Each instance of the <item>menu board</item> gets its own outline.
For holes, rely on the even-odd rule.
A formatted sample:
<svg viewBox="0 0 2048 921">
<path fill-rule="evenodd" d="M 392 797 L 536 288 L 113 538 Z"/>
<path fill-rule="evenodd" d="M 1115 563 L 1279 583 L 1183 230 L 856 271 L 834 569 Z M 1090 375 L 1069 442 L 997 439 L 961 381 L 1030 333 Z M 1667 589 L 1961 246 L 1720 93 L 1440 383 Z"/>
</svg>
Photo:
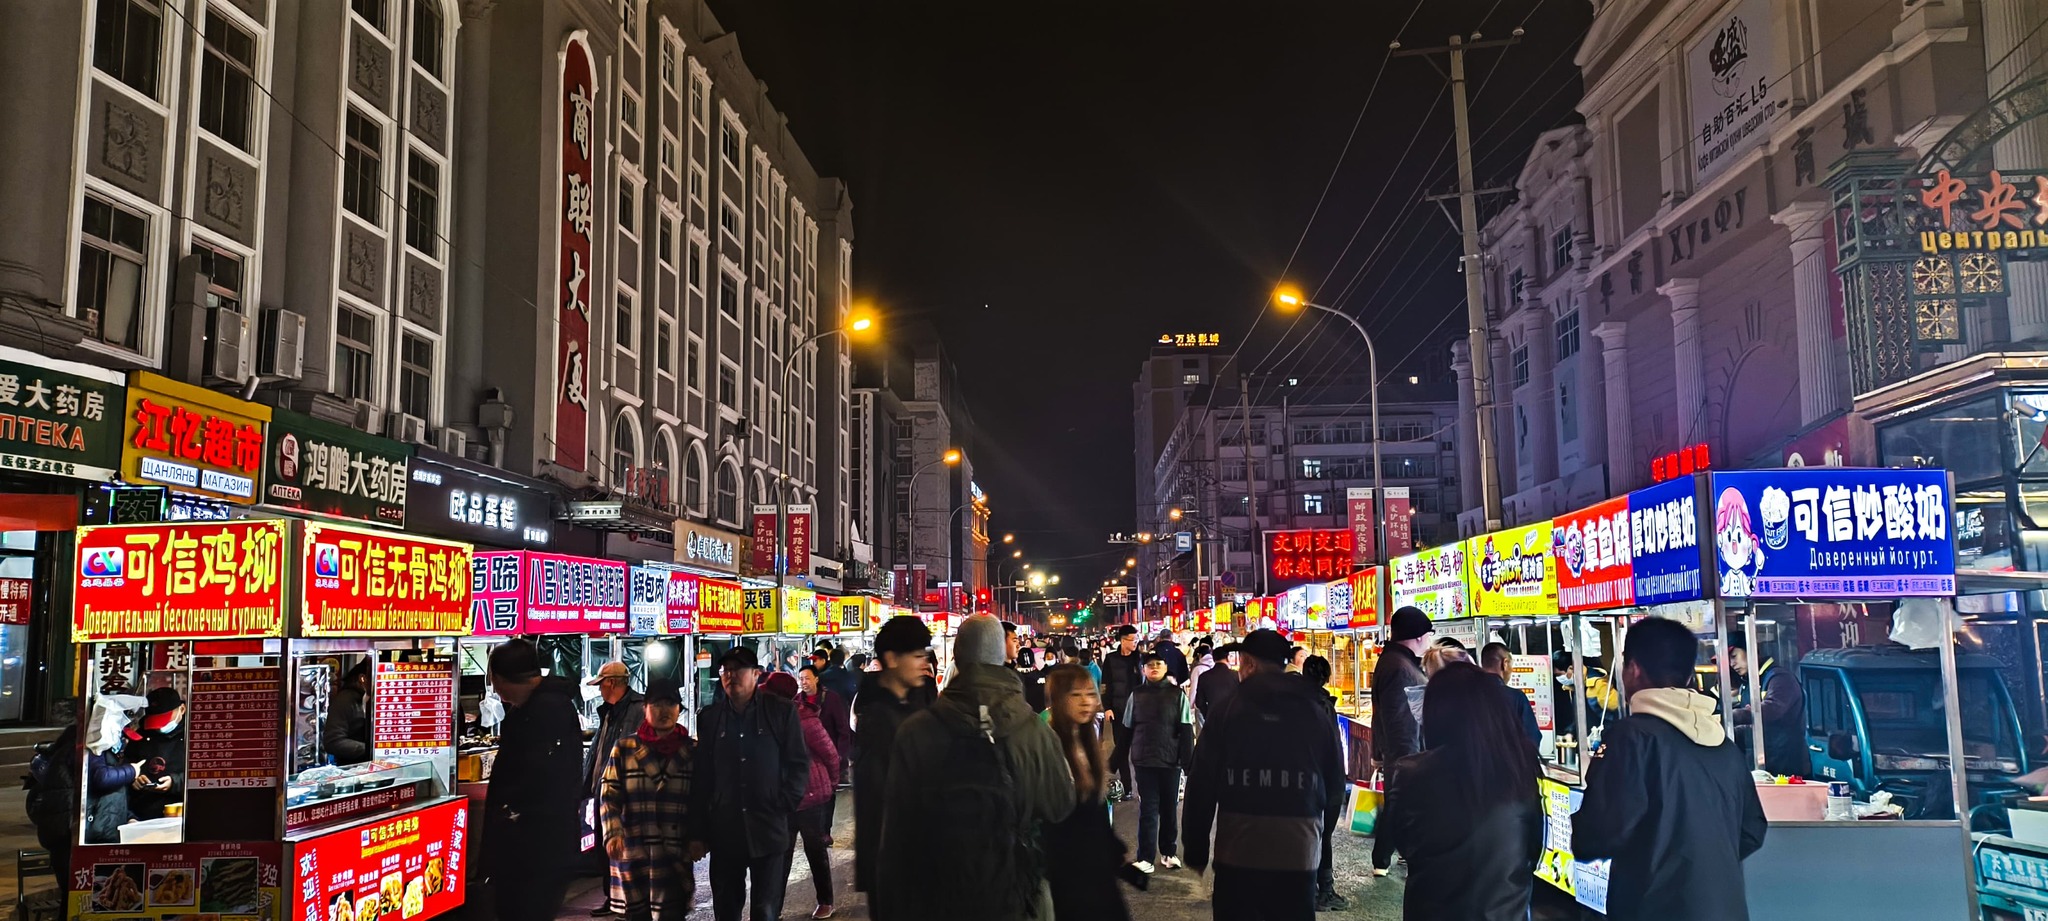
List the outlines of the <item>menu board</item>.
<svg viewBox="0 0 2048 921">
<path fill-rule="evenodd" d="M 464 634 L 468 625 L 471 584 L 470 545 L 390 533 L 308 522 L 303 539 L 304 602 L 301 625 L 305 636 L 447 636 Z"/>
<path fill-rule="evenodd" d="M 1470 539 L 1466 556 L 1466 571 L 1474 616 L 1540 615 L 1557 613 L 1558 585 L 1552 549 L 1552 521 L 1545 520 L 1531 524 L 1502 530 Z"/>
<path fill-rule="evenodd" d="M 629 568 L 629 633 L 634 636 L 652 636 L 659 633 L 666 618 L 670 571 L 659 567 L 635 564 Z"/>
<path fill-rule="evenodd" d="M 1326 584 L 1324 588 L 1326 603 L 1322 619 L 1326 628 L 1332 630 L 1346 630 L 1350 628 L 1354 604 L 1352 584 L 1348 578 Z"/>
<path fill-rule="evenodd" d="M 438 916 L 460 906 L 464 899 L 468 801 L 460 798 L 305 840 L 295 847 L 293 905 L 287 917 L 293 921 L 326 921 L 347 916 L 358 921 L 395 918 L 411 921 Z"/>
<path fill-rule="evenodd" d="M 816 635 L 819 631 L 819 618 L 818 611 L 820 599 L 816 592 L 804 589 L 788 588 L 781 632 L 798 635 Z"/>
<path fill-rule="evenodd" d="M 698 583 L 697 632 L 705 634 L 737 634 L 743 632 L 746 626 L 745 593 L 738 583 L 709 578 L 699 578 Z"/>
<path fill-rule="evenodd" d="M 249 841 L 145 845 L 93 846 L 74 849 L 66 917 L 80 921 L 140 921 L 144 919 L 192 919 L 238 921 L 281 918 L 282 846 L 279 842 Z M 327 921 L 324 913 L 313 921 Z"/>
<path fill-rule="evenodd" d="M 1434 620 L 1456 619 L 1468 616 L 1464 576 L 1466 543 L 1460 541 L 1396 558 L 1390 562 L 1392 607 L 1414 606 Z"/>
<path fill-rule="evenodd" d="M 1712 474 L 1714 542 L 1720 598 L 1768 597 L 1848 598 L 1951 595 L 1956 591 L 1955 558 L 1947 472 L 1937 469 L 1789 468 Z"/>
<path fill-rule="evenodd" d="M 447 747 L 452 737 L 451 716 L 455 699 L 455 675 L 448 664 L 429 662 L 379 662 L 375 669 L 373 697 L 373 738 L 378 752 L 412 749 L 433 749 Z"/>
<path fill-rule="evenodd" d="M 279 519 L 82 527 L 77 534 L 72 642 L 81 643 L 127 640 L 202 639 L 281 636 L 287 567 L 287 523 Z"/>
<path fill-rule="evenodd" d="M 191 790 L 265 788 L 276 788 L 282 775 L 282 719 L 278 711 L 282 697 L 282 669 L 273 667 L 202 669 L 193 673 L 188 696 L 188 721 L 187 788 Z"/>
<path fill-rule="evenodd" d="M 1546 777 L 1539 777 L 1538 782 L 1545 818 L 1543 846 L 1535 876 L 1574 896 L 1578 902 L 1601 913 L 1605 913 L 1610 861 L 1606 859 L 1591 861 L 1577 861 L 1572 854 L 1572 816 L 1581 806 L 1583 792 Z"/>
<path fill-rule="evenodd" d="M 1630 497 L 1620 496 L 1554 520 L 1553 543 L 1559 612 L 1612 609 L 1630 606 L 1634 600 L 1633 542 L 1630 537 Z"/>
</svg>

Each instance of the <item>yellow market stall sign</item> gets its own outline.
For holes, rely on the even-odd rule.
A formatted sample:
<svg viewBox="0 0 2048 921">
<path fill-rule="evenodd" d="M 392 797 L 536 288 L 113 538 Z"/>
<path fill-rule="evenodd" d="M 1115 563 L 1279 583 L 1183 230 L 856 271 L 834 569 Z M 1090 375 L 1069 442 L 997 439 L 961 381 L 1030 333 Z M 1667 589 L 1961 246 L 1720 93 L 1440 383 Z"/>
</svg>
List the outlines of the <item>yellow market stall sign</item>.
<svg viewBox="0 0 2048 921">
<path fill-rule="evenodd" d="M 1466 556 L 1466 580 L 1472 599 L 1472 616 L 1554 615 L 1557 611 L 1557 580 L 1552 547 L 1552 521 L 1546 520 L 1469 539 Z"/>
</svg>

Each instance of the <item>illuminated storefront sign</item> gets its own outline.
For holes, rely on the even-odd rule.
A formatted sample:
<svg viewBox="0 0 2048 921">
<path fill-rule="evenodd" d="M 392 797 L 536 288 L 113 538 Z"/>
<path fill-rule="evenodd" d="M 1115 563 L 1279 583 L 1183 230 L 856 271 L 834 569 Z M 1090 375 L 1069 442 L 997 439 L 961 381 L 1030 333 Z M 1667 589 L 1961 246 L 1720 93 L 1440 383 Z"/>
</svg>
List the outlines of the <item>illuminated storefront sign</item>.
<svg viewBox="0 0 2048 921">
<path fill-rule="evenodd" d="M 272 414 L 270 407 L 244 401 L 145 372 L 131 374 L 125 402 L 126 414 L 120 476 L 132 482 L 155 483 L 238 504 L 253 504 L 258 501 L 256 482 L 262 472 L 265 447 L 265 426 Z"/>
<path fill-rule="evenodd" d="M 1956 590 L 1955 561 L 1947 473 L 1937 469 L 1790 468 L 1713 474 L 1715 556 L 1720 597 L 1883 597 L 1952 595 Z"/>
<path fill-rule="evenodd" d="M 1184 333 L 1162 333 L 1156 341 L 1158 345 L 1179 348 L 1220 348 L 1220 333 L 1208 332 Z"/>
<path fill-rule="evenodd" d="M 1461 541 L 1398 557 L 1391 561 L 1390 590 L 1392 608 L 1397 609 L 1407 606 L 1417 607 L 1433 620 L 1445 620 L 1469 616 L 1464 576 L 1466 543 Z"/>
<path fill-rule="evenodd" d="M 1546 520 L 1471 538 L 1465 555 L 1467 576 L 1472 603 L 1471 614 L 1479 616 L 1506 616 L 1556 613 L 1558 585 L 1552 549 L 1552 521 Z"/>
<path fill-rule="evenodd" d="M 744 631 L 746 624 L 746 604 L 745 593 L 739 584 L 722 580 L 705 578 L 699 580 L 697 626 L 698 633 L 729 635 L 738 634 Z"/>
<path fill-rule="evenodd" d="M 407 445 L 285 410 L 274 410 L 270 423 L 263 500 L 266 504 L 345 518 L 402 526 L 405 521 L 411 450 Z"/>
<path fill-rule="evenodd" d="M 545 547 L 551 538 L 551 498 L 547 493 L 486 476 L 423 456 L 413 457 L 408 475 L 409 486 L 403 493 L 406 523 L 410 530 L 487 545 Z"/>
<path fill-rule="evenodd" d="M 1379 594 L 1383 568 L 1375 566 L 1353 573 L 1349 578 L 1350 612 L 1347 627 L 1352 629 L 1375 628 L 1380 625 Z M 1344 629 L 1339 627 L 1333 623 L 1333 629 Z"/>
<path fill-rule="evenodd" d="M 1634 600 L 1634 573 L 1628 496 L 1608 500 L 1554 520 L 1553 537 L 1558 597 L 1557 609 L 1562 612 L 1609 609 L 1631 606 Z"/>
<path fill-rule="evenodd" d="M 553 286 L 556 344 L 552 430 L 555 464 L 580 472 L 586 468 L 591 364 L 591 305 L 598 268 L 592 237 L 600 197 L 595 172 L 603 139 L 594 119 L 597 97 L 595 68 L 590 49 L 581 34 L 571 34 L 563 44 L 560 69 L 560 117 L 557 153 L 561 177 L 557 201 L 555 282 Z"/>
<path fill-rule="evenodd" d="M 1944 168 L 1931 177 L 1907 180 L 1921 185 L 1916 202 L 1929 218 L 1939 217 L 1914 226 L 1932 227 L 1919 231 L 1919 249 L 1928 256 L 1957 253 L 1998 253 L 2048 248 L 2048 172 L 2024 177 L 1992 170 L 1987 177 L 1956 177 Z M 1995 290 L 1974 290 L 1970 284 L 1971 276 L 1966 274 L 1962 294 L 1999 293 Z"/>
<path fill-rule="evenodd" d="M 629 563 L 529 551 L 490 551 L 475 553 L 472 562 L 470 634 L 474 635 L 627 633 L 629 625 Z"/>
<path fill-rule="evenodd" d="M 120 463 L 122 427 L 114 415 L 122 404 L 123 374 L 83 364 L 48 358 L 0 345 L 0 471 L 26 471 L 101 481 L 112 480 Z"/>
<path fill-rule="evenodd" d="M 281 636 L 286 588 L 288 524 L 280 520 L 249 520 L 232 522 L 128 525 L 79 528 L 77 538 L 72 642 L 79 643 L 125 640 L 201 639 Z"/>
<path fill-rule="evenodd" d="M 304 603 L 301 623 L 304 636 L 444 636 L 465 634 L 471 602 L 471 552 L 468 545 L 390 533 L 314 523 L 305 524 L 302 561 Z"/>
<path fill-rule="evenodd" d="M 1633 604 L 1654 605 L 1705 598 L 1695 479 L 1686 478 L 1638 490 L 1628 495 L 1629 521 L 1627 540 L 1632 553 Z"/>
<path fill-rule="evenodd" d="M 1355 546 L 1352 532 L 1348 529 L 1306 529 L 1267 532 L 1267 566 L 1271 581 L 1282 583 L 1324 581 L 1347 576 L 1351 572 Z"/>
</svg>

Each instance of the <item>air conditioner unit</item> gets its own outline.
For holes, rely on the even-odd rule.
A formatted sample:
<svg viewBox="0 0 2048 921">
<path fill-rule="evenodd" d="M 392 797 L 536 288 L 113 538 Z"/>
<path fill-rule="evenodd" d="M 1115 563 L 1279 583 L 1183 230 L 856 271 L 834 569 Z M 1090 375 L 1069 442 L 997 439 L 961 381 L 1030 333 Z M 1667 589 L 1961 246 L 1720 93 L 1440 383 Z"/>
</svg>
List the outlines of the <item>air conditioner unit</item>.
<svg viewBox="0 0 2048 921">
<path fill-rule="evenodd" d="M 359 431 L 370 433 L 375 433 L 382 430 L 383 422 L 383 411 L 377 406 L 367 401 L 357 400 L 354 404 L 355 415 L 353 427 Z"/>
<path fill-rule="evenodd" d="M 296 381 L 302 379 L 304 370 L 306 317 L 295 312 L 282 309 L 266 309 L 260 315 L 256 373 L 264 377 Z"/>
<path fill-rule="evenodd" d="M 386 437 L 402 442 L 421 444 L 430 444 L 427 425 L 425 420 L 415 416 L 400 413 L 392 416 L 390 425 Z"/>
<path fill-rule="evenodd" d="M 206 320 L 206 376 L 214 381 L 240 385 L 251 375 L 250 355 L 246 347 L 249 328 L 248 317 L 237 310 L 223 306 L 209 308 Z"/>
<path fill-rule="evenodd" d="M 466 456 L 468 443 L 467 433 L 462 430 L 449 427 L 441 429 L 440 436 L 440 449 L 446 453 L 458 456 Z"/>
</svg>

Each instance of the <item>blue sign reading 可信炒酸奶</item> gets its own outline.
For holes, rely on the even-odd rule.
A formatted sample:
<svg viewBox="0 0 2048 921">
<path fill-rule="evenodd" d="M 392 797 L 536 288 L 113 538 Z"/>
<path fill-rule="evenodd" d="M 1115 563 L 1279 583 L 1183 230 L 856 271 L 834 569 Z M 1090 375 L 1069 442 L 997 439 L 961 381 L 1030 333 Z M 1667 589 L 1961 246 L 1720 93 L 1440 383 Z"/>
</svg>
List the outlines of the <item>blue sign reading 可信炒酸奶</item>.
<svg viewBox="0 0 2048 921">
<path fill-rule="evenodd" d="M 1720 597 L 1886 597 L 1947 595 L 1955 592 L 1955 560 L 1947 473 L 1937 469 L 1788 468 L 1762 471 L 1717 472 L 1712 475 L 1714 553 Z"/>
</svg>

